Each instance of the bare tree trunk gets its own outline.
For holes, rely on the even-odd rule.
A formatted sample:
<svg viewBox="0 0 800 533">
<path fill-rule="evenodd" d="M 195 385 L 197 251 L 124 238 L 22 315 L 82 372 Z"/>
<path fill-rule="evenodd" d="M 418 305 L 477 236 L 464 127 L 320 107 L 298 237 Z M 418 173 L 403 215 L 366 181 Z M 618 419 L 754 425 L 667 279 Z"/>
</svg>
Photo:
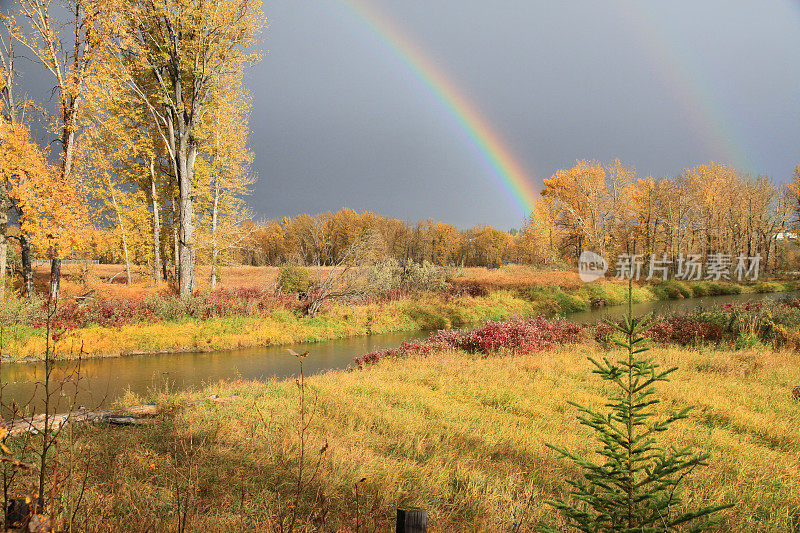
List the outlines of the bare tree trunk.
<svg viewBox="0 0 800 533">
<path fill-rule="evenodd" d="M 188 298 L 192 295 L 195 279 L 194 218 L 192 191 L 192 180 L 191 171 L 193 164 L 195 149 L 183 146 L 180 152 L 180 167 L 179 188 L 180 198 L 179 263 L 179 292 L 182 299 Z M 182 140 L 182 144 L 187 144 Z"/>
<path fill-rule="evenodd" d="M 179 259 L 180 255 L 179 238 L 178 228 L 177 224 L 173 226 L 174 253 L 174 273 L 176 282 L 179 278 L 180 272 L 180 263 Z"/>
<path fill-rule="evenodd" d="M 169 147 L 171 154 L 171 162 L 178 186 L 179 196 L 178 210 L 180 225 L 178 232 L 178 249 L 177 260 L 179 293 L 182 300 L 192 296 L 195 280 L 194 220 L 193 199 L 193 173 L 197 151 L 197 147 L 192 137 L 194 125 L 192 117 L 197 116 L 200 104 L 196 100 L 190 103 L 184 100 L 182 81 L 178 75 L 172 78 L 172 87 L 175 104 L 167 115 L 169 134 Z M 191 109 L 183 107 L 188 105 Z"/>
<path fill-rule="evenodd" d="M 77 103 L 72 100 L 70 109 L 64 112 L 64 119 L 62 139 L 63 155 L 61 171 L 61 179 L 65 181 L 69 179 L 72 170 L 72 166 L 74 158 L 75 126 L 77 111 Z M 58 246 L 54 246 L 53 251 L 53 257 L 51 261 L 50 284 L 50 297 L 52 302 L 57 302 L 59 296 L 61 272 L 61 261 Z"/>
<path fill-rule="evenodd" d="M 166 244 L 169 240 L 165 239 L 160 241 L 161 255 L 162 259 L 161 264 L 161 277 L 162 281 L 168 280 L 168 264 L 167 257 L 168 257 Z"/>
<path fill-rule="evenodd" d="M 179 227 L 180 225 L 178 207 L 178 200 L 177 197 L 173 199 L 173 238 L 174 244 L 173 259 L 174 275 L 176 283 L 178 282 L 180 273 L 180 258 L 179 235 Z"/>
<path fill-rule="evenodd" d="M 217 280 L 217 262 L 219 250 L 218 251 L 217 235 L 218 213 L 219 197 L 220 193 L 219 180 L 215 178 L 214 183 L 214 190 L 212 216 L 212 244 L 211 273 L 210 284 L 212 290 L 216 288 Z"/>
<path fill-rule="evenodd" d="M 59 252 L 58 247 L 54 247 L 53 252 L 53 256 L 51 260 L 50 281 L 50 289 L 49 293 L 51 305 L 55 305 L 58 300 L 60 292 L 61 265 L 62 263 L 61 258 L 58 256 Z"/>
<path fill-rule="evenodd" d="M 13 93 L 15 72 L 14 67 L 15 54 L 13 47 L 13 41 L 11 37 L 7 45 L 4 40 L 0 39 L 2 46 L 0 50 L 0 73 L 3 77 L 0 90 L 0 102 L 2 109 L 2 120 L 10 125 L 16 121 L 16 106 Z M 11 201 L 8 188 L 5 184 L 0 189 L 0 301 L 5 299 L 8 241 L 8 218 Z M 8 28 L 9 23 L 7 21 L 4 27 Z"/>
<path fill-rule="evenodd" d="M 33 298 L 33 277 L 30 242 L 25 234 L 21 234 L 19 239 L 20 243 L 23 285 L 24 292 L 28 298 Z"/>
<path fill-rule="evenodd" d="M 6 234 L 7 223 L 3 221 L 0 225 L 4 227 L 0 231 L 0 301 L 5 300 L 5 291 L 6 279 L 7 263 L 8 241 Z M 4 218 L 7 220 L 7 214 Z"/>
<path fill-rule="evenodd" d="M 131 284 L 131 274 L 127 241 L 124 222 L 116 200 L 116 196 L 112 187 L 109 183 L 109 190 L 111 197 L 113 206 L 117 215 L 119 227 L 120 228 L 125 264 L 127 286 Z"/>
<path fill-rule="evenodd" d="M 7 188 L 4 186 L 0 188 L 0 301 L 5 300 L 5 292 L 7 263 L 8 241 L 7 233 L 10 203 L 10 199 Z"/>
<path fill-rule="evenodd" d="M 153 246 L 153 273 L 154 283 L 157 285 L 162 282 L 161 273 L 160 226 L 158 200 L 155 179 L 155 160 L 151 159 L 149 168 L 151 180 L 151 197 L 153 216 L 152 214 Z"/>
</svg>

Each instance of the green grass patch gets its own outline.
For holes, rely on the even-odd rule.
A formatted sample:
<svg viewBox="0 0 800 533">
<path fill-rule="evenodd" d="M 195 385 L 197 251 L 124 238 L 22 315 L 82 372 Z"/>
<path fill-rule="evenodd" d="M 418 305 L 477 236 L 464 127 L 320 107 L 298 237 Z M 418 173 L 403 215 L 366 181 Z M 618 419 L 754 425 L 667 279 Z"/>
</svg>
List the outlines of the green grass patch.
<svg viewBox="0 0 800 533">
<path fill-rule="evenodd" d="M 776 281 L 765 281 L 755 284 L 753 287 L 754 292 L 759 293 L 767 293 L 782 292 L 787 290 L 786 286 Z"/>
</svg>

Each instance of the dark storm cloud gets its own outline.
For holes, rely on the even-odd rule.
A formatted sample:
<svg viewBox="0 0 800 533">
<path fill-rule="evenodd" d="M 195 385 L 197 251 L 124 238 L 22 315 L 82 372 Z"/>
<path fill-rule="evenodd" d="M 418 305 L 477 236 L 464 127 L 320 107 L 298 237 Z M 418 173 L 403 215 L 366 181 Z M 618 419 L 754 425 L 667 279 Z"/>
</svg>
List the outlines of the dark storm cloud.
<svg viewBox="0 0 800 533">
<path fill-rule="evenodd" d="M 660 2 L 509 0 L 371 0 L 444 70 L 493 126 L 536 182 L 580 158 L 621 159 L 644 174 L 675 175 L 685 167 L 712 160 L 744 163 L 746 171 L 786 179 L 800 158 L 796 144 L 800 127 L 800 8 L 787 1 L 716 0 Z M 338 0 L 266 0 L 263 8 L 271 22 L 261 46 L 269 53 L 246 74 L 254 99 L 251 142 L 259 179 L 250 201 L 259 215 L 275 217 L 350 207 L 413 220 L 432 217 L 464 226 L 481 223 L 518 228 L 521 219 L 510 198 L 435 99 L 357 16 Z M 41 86 L 40 75 L 26 75 L 26 85 Z"/>
<path fill-rule="evenodd" d="M 688 166 L 711 160 L 750 163 L 746 171 L 785 179 L 800 159 L 796 146 L 800 120 L 800 69 L 800 15 L 789 2 L 684 1 L 651 3 L 643 9 L 660 34 L 648 36 L 647 20 L 629 16 L 627 2 L 498 0 L 383 0 L 374 4 L 417 42 L 479 108 L 536 181 L 579 158 L 621 159 L 644 174 L 675 175 Z M 483 221 L 508 228 L 520 224 L 507 195 L 421 85 L 358 18 L 338 1 L 272 0 L 264 5 L 271 22 L 265 42 L 270 54 L 247 75 L 255 97 L 253 143 L 260 180 L 254 199 L 260 212 L 272 216 L 348 206 L 410 219 L 434 216 L 465 226 Z"/>
</svg>

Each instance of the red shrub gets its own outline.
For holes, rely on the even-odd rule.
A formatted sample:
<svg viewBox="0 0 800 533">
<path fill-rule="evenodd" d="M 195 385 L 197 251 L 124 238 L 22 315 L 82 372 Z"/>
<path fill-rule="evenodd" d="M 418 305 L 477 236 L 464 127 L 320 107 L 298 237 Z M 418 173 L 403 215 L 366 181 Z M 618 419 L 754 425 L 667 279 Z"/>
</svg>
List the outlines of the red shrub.
<svg viewBox="0 0 800 533">
<path fill-rule="evenodd" d="M 654 341 L 666 343 L 674 343 L 684 346 L 721 341 L 725 334 L 725 329 L 719 324 L 705 320 L 698 316 L 686 315 L 674 315 L 661 320 L 650 327 L 647 333 Z"/>
<path fill-rule="evenodd" d="M 442 330 L 432 334 L 426 341 L 405 342 L 395 349 L 370 353 L 361 358 L 356 358 L 355 362 L 359 367 L 376 362 L 385 358 L 404 357 L 412 355 L 425 355 L 449 349 L 459 349 L 487 355 L 491 353 L 509 351 L 517 353 L 529 353 L 553 348 L 559 345 L 581 342 L 584 338 L 584 329 L 582 325 L 562 320 L 550 321 L 541 316 L 533 319 L 503 322 L 491 321 L 471 331 L 451 330 Z"/>
<path fill-rule="evenodd" d="M 604 346 L 610 345 L 616 331 L 615 326 L 606 322 L 599 322 L 594 328 L 594 334 L 593 336 L 595 341 Z"/>
</svg>

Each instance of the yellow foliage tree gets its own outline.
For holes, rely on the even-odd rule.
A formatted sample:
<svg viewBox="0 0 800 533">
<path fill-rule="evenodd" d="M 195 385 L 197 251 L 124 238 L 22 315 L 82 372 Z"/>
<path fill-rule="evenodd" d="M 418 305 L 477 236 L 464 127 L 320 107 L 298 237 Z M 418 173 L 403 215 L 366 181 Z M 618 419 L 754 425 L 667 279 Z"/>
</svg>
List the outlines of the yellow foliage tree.
<svg viewBox="0 0 800 533">
<path fill-rule="evenodd" d="M 178 266 L 180 296 L 185 298 L 191 295 L 195 281 L 195 256 L 196 252 L 194 198 L 196 194 L 195 165 L 200 149 L 200 131 L 209 100 L 230 74 L 240 71 L 245 63 L 257 58 L 247 50 L 255 43 L 263 22 L 260 2 L 256 0 L 121 0 L 121 8 L 117 15 L 127 23 L 127 32 L 113 52 L 125 81 L 147 107 L 166 149 L 173 176 L 177 185 L 179 232 L 176 262 Z"/>
<path fill-rule="evenodd" d="M 70 0 L 63 3 L 70 15 L 65 22 L 53 16 L 53 0 L 19 0 L 19 13 L 4 18 L 13 38 L 30 51 L 33 56 L 55 79 L 55 92 L 58 102 L 58 111 L 51 115 L 52 132 L 58 136 L 61 150 L 60 163 L 55 170 L 26 181 L 20 193 L 20 204 L 25 210 L 24 218 L 34 240 L 41 246 L 46 246 L 51 262 L 51 299 L 57 299 L 60 285 L 61 256 L 70 252 L 78 232 L 85 226 L 87 219 L 87 185 L 74 170 L 78 134 L 87 96 L 86 83 L 94 73 L 106 42 L 112 38 L 112 11 L 114 3 L 108 0 Z M 70 32 L 62 32 L 66 26 Z"/>
</svg>

